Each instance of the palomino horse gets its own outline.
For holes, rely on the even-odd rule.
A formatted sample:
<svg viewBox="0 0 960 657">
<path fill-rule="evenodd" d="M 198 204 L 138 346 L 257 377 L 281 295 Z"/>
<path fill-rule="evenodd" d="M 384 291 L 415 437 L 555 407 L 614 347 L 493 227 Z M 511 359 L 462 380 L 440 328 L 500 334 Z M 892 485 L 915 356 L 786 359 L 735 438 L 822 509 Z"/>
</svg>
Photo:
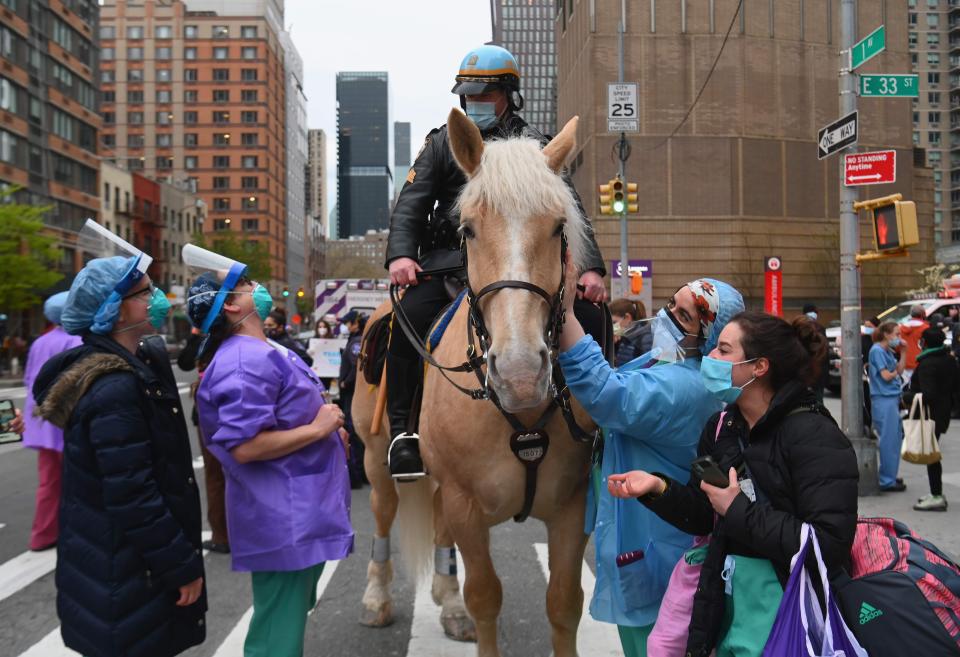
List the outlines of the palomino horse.
<svg viewBox="0 0 960 657">
<path fill-rule="evenodd" d="M 497 626 L 503 591 L 490 556 L 490 529 L 524 511 L 528 471 L 511 449 L 511 435 L 528 435 L 516 429 L 517 422 L 528 428 L 541 427 L 551 441 L 538 470 L 537 485 L 529 514 L 547 525 L 550 575 L 545 604 L 556 657 L 576 657 L 576 634 L 583 607 L 581 569 L 586 540 L 583 526 L 591 444 L 575 441 L 562 413 L 548 413 L 556 392 L 552 375 L 562 295 L 577 292 L 563 289 L 564 253 L 582 268 L 588 227 L 560 173 L 576 146 L 576 117 L 542 150 L 537 140 L 514 138 L 484 143 L 477 127 L 458 110 L 451 111 L 447 126 L 452 153 L 468 180 L 460 196 L 461 232 L 465 241 L 470 298 L 459 306 L 433 355 L 436 363 L 460 364 L 477 334 L 486 366 L 483 372 L 451 372 L 447 375 L 463 389 L 481 383 L 491 399 L 468 398 L 430 366 L 425 377 L 420 425 L 421 445 L 425 465 L 433 480 L 400 485 L 401 550 L 405 557 L 430 553 L 429 521 L 435 510 L 441 510 L 446 529 L 461 551 L 465 567 L 464 600 L 476 627 L 478 657 L 498 657 Z M 584 411 L 574 405 L 572 419 L 581 427 L 594 428 Z M 440 497 L 422 495 L 435 482 Z"/>
</svg>

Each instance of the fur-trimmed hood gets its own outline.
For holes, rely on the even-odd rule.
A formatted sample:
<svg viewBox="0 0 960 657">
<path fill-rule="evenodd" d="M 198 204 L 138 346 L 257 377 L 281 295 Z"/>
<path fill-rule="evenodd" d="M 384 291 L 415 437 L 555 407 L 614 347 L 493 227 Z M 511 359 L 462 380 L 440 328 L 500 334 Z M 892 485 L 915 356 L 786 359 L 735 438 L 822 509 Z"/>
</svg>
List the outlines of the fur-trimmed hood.
<svg viewBox="0 0 960 657">
<path fill-rule="evenodd" d="M 61 429 L 65 427 L 77 404 L 93 383 L 103 375 L 121 371 L 134 372 L 134 368 L 121 356 L 107 353 L 93 352 L 85 355 L 68 366 L 44 392 L 42 402 L 34 408 L 34 415 L 48 421 Z"/>
</svg>

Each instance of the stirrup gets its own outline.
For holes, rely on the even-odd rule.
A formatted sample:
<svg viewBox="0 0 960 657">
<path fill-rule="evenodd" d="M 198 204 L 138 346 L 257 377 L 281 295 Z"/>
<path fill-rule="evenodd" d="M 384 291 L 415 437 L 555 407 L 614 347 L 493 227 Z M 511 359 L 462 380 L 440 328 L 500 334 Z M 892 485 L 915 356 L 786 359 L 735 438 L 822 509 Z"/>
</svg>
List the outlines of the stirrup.
<svg viewBox="0 0 960 657">
<path fill-rule="evenodd" d="M 419 442 L 420 438 L 418 434 L 414 433 L 403 432 L 399 434 L 392 440 L 388 449 L 387 458 L 387 465 L 392 478 L 400 482 L 413 482 L 427 475 L 419 451 Z M 400 448 L 415 451 L 417 463 L 412 472 L 394 472 L 392 466 L 391 457 L 394 446 L 401 441 L 409 441 L 414 443 L 414 445 L 405 445 L 401 443 Z"/>
</svg>

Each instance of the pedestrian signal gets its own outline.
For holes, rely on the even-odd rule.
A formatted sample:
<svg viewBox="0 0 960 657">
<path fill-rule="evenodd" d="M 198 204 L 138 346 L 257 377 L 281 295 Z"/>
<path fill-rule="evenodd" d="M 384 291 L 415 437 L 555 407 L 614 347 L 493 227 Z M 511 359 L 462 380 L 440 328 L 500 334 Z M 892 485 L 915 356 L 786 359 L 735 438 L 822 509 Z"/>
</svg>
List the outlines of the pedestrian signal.
<svg viewBox="0 0 960 657">
<path fill-rule="evenodd" d="M 870 211 L 875 245 L 877 251 L 884 252 L 902 249 L 919 244 L 919 234 L 915 204 L 911 201 L 902 201 L 900 193 L 890 196 L 857 203 L 855 209 L 866 209 Z"/>
</svg>

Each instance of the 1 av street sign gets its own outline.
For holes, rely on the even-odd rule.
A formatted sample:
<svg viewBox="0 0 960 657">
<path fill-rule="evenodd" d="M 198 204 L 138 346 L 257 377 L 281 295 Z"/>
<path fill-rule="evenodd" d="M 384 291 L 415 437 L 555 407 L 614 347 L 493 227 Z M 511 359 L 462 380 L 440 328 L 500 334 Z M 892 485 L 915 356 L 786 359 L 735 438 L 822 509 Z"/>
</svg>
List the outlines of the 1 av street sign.
<svg viewBox="0 0 960 657">
<path fill-rule="evenodd" d="M 850 51 L 850 69 L 854 70 L 870 59 L 877 55 L 885 49 L 885 27 L 882 25 L 865 38 L 853 46 Z"/>
<path fill-rule="evenodd" d="M 844 157 L 844 186 L 855 186 L 894 183 L 896 179 L 896 150 L 885 150 L 881 151 L 849 154 Z"/>
<path fill-rule="evenodd" d="M 861 74 L 859 78 L 859 95 L 863 97 L 919 97 L 918 75 L 914 74 Z"/>
<path fill-rule="evenodd" d="M 639 132 L 638 103 L 638 83 L 608 83 L 608 115 L 607 120 L 609 132 Z"/>
<path fill-rule="evenodd" d="M 855 111 L 818 131 L 818 159 L 822 159 L 849 146 L 856 144 L 858 139 L 858 113 Z"/>
</svg>

